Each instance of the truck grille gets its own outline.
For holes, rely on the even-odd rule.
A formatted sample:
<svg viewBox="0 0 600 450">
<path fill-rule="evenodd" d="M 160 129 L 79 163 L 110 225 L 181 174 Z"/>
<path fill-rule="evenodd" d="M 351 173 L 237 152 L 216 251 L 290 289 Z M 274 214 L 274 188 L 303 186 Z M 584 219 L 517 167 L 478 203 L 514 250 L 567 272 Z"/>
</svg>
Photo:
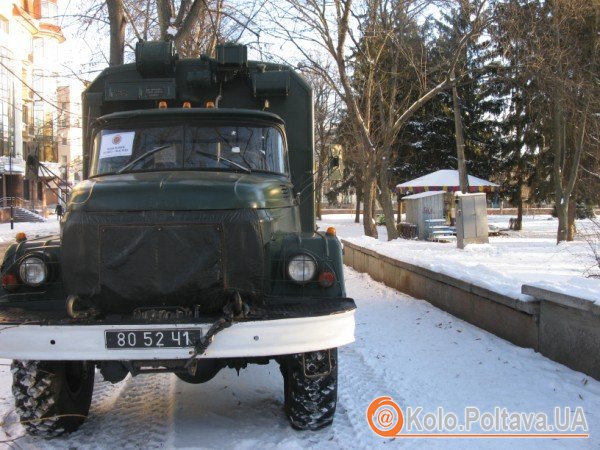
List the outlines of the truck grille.
<svg viewBox="0 0 600 450">
<path fill-rule="evenodd" d="M 160 224 L 142 226 L 119 226 L 109 225 L 100 227 L 100 285 L 107 294 L 131 299 L 138 298 L 145 298 L 151 303 L 175 301 L 182 296 L 199 295 L 204 291 L 223 287 L 221 224 L 180 225 Z"/>
<path fill-rule="evenodd" d="M 264 250 L 256 210 L 237 210 L 232 211 L 156 211 L 113 213 L 89 213 L 73 211 L 64 226 L 62 236 L 62 271 L 66 295 L 74 294 L 89 300 L 103 312 L 131 313 L 137 308 L 165 306 L 179 306 L 207 312 L 219 311 L 229 299 L 233 290 L 256 295 L 262 294 L 264 273 Z"/>
</svg>

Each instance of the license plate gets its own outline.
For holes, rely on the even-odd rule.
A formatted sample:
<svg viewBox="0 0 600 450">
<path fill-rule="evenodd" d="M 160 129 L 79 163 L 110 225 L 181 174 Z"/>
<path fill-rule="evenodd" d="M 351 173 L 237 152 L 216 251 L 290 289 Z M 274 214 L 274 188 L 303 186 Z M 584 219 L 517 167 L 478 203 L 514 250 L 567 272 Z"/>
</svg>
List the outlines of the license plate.
<svg viewBox="0 0 600 450">
<path fill-rule="evenodd" d="M 163 329 L 161 330 L 117 330 L 105 331 L 105 343 L 107 349 L 155 348 L 180 348 L 193 347 L 203 334 L 200 329 Z"/>
</svg>

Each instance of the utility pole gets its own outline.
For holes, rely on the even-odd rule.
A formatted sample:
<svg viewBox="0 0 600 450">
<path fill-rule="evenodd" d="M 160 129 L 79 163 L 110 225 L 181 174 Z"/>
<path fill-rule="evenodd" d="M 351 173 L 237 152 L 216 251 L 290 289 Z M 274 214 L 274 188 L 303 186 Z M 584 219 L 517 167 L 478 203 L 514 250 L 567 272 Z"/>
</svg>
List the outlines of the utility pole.
<svg viewBox="0 0 600 450">
<path fill-rule="evenodd" d="M 12 150 L 9 149 L 9 173 L 10 187 L 14 195 L 13 185 L 12 172 Z M 15 198 L 13 194 L 12 199 L 10 206 L 10 227 L 12 231 L 14 228 L 14 206 Z"/>
<path fill-rule="evenodd" d="M 69 186 L 69 162 L 71 161 L 68 161 L 65 167 L 65 181 L 64 202 L 64 206 L 66 209 L 67 200 L 68 202 Z M 70 144 L 69 146 L 69 152 L 68 156 L 70 160 Z"/>
<path fill-rule="evenodd" d="M 454 81 L 452 90 L 455 131 L 455 138 L 457 151 L 457 155 L 459 178 L 459 184 L 461 192 L 464 194 L 468 192 L 468 177 L 465 158 L 464 147 L 465 148 L 462 122 L 460 112 L 460 107 L 456 84 L 454 68 L 451 73 L 451 77 Z"/>
<path fill-rule="evenodd" d="M 10 227 L 12 231 L 14 228 L 14 206 L 16 199 L 14 187 L 14 182 L 12 170 L 12 164 L 13 154 L 16 150 L 17 141 L 16 134 L 16 123 L 14 123 L 13 127 L 13 143 L 12 150 L 9 146 L 9 171 L 10 189 L 12 193 L 12 199 L 10 209 Z M 15 101 L 15 84 L 13 76 L 12 97 L 12 101 L 13 109 L 12 120 L 15 121 L 15 113 L 14 109 L 16 104 Z"/>
</svg>

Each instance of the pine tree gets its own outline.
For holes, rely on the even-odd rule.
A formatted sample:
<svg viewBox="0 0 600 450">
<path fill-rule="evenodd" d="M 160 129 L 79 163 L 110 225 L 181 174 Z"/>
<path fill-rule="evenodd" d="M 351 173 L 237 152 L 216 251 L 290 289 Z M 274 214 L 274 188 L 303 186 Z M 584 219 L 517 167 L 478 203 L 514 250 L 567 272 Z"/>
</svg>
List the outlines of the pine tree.
<svg viewBox="0 0 600 450">
<path fill-rule="evenodd" d="M 501 113 L 502 102 L 499 96 L 499 84 L 495 80 L 497 73 L 497 66 L 490 64 L 495 56 L 494 49 L 488 40 L 471 41 L 465 48 L 457 72 L 462 74 L 457 87 L 461 105 L 461 114 L 465 137 L 465 149 L 468 173 L 485 178 L 498 176 L 497 169 L 500 145 L 497 116 Z M 437 170 L 457 167 L 454 121 L 451 93 L 444 91 L 437 95 L 407 126 L 397 143 L 398 155 L 396 163 L 396 174 L 399 182 Z M 428 39 L 430 49 L 428 65 L 434 68 L 456 45 L 457 40 L 470 30 L 471 23 L 468 17 L 477 6 L 477 2 L 460 1 L 459 6 L 444 12 L 439 20 L 430 20 L 423 25 L 422 32 L 424 36 L 433 36 Z"/>
</svg>

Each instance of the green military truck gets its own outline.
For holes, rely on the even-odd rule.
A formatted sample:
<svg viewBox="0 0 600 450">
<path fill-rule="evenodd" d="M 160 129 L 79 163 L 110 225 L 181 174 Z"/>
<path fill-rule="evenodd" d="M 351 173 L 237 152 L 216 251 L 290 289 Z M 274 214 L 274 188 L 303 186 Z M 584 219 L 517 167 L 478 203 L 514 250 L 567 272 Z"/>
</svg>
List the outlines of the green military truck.
<svg viewBox="0 0 600 450">
<path fill-rule="evenodd" d="M 61 224 L 60 236 L 31 241 L 22 236 L 7 250 L 1 268 L 3 294 L 0 300 L 0 357 L 12 359 L 13 389 L 17 412 L 29 434 L 51 436 L 78 429 L 89 412 L 96 370 L 113 384 L 131 375 L 171 372 L 188 383 L 204 383 L 226 367 L 240 369 L 250 364 L 266 364 L 275 359 L 284 379 L 284 410 L 293 428 L 318 429 L 332 423 L 337 401 L 337 347 L 354 342 L 354 300 L 345 297 L 341 246 L 334 229 L 317 233 L 314 218 L 312 92 L 306 82 L 290 67 L 248 60 L 245 45 L 218 46 L 215 58 L 178 59 L 170 42 L 140 42 L 136 48 L 136 63 L 106 68 L 83 93 L 84 181 L 74 188 Z"/>
</svg>

